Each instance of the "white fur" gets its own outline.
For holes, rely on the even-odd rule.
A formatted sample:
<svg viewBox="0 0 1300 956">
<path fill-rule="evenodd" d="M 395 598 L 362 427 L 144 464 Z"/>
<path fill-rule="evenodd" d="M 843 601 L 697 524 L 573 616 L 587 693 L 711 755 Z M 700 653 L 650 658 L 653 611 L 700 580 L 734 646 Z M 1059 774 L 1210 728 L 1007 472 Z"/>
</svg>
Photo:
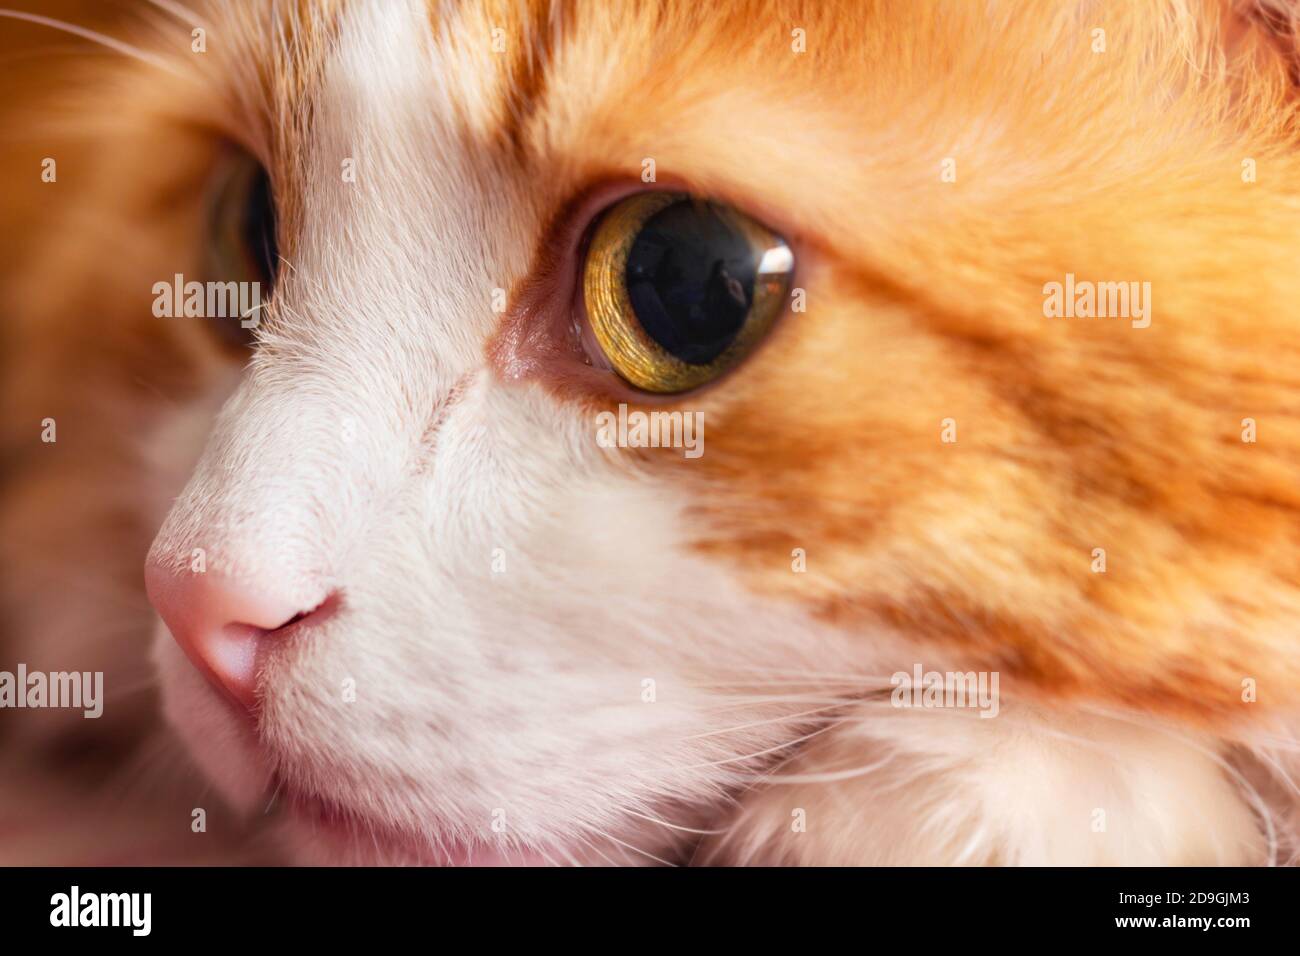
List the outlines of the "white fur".
<svg viewBox="0 0 1300 956">
<path fill-rule="evenodd" d="M 845 731 L 815 745 L 782 769 L 761 797 L 750 802 L 731 833 L 713 852 L 731 861 L 871 865 L 1242 865 L 1265 862 L 1267 846 L 1257 820 L 1234 779 L 1237 775 L 1219 755 L 1217 741 L 1167 728 L 1107 717 L 1046 711 L 1025 705 L 1011 705 L 994 719 L 980 719 L 974 711 L 900 710 L 882 705 L 851 710 Z M 792 830 L 792 813 L 803 810 L 806 830 Z"/>
</svg>

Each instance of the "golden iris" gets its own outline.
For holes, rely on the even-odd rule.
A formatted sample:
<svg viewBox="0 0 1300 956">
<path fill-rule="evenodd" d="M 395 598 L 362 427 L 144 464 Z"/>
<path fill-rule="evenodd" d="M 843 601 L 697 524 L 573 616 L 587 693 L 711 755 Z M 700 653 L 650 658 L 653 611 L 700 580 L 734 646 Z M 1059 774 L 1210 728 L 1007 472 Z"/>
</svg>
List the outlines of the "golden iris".
<svg viewBox="0 0 1300 956">
<path fill-rule="evenodd" d="M 636 194 L 615 204 L 598 223 L 591 240 L 584 267 L 583 290 L 588 319 L 595 338 L 614 369 L 631 384 L 656 394 L 681 392 L 709 382 L 744 358 L 763 337 L 783 308 L 789 289 L 794 257 L 783 239 L 751 218 L 727 206 L 672 192 L 655 191 Z"/>
</svg>

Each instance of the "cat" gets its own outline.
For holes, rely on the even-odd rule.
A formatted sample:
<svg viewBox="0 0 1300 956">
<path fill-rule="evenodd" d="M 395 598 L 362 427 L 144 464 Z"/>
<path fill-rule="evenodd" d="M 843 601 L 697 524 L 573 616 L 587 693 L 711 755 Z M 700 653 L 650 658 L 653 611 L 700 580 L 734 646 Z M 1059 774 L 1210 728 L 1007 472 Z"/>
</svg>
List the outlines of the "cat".
<svg viewBox="0 0 1300 956">
<path fill-rule="evenodd" d="M 25 50 L 51 29 L 81 31 L 76 58 L 24 57 L 5 82 L 22 93 L 7 119 L 20 136 L 6 160 L 5 317 L 2 663 L 105 673 L 102 721 L 51 712 L 1 724 L 8 760 L 70 774 L 87 746 L 120 772 L 139 741 L 161 734 L 164 771 L 208 781 L 250 823 L 205 834 L 236 849 L 265 829 L 275 859 L 312 864 L 1178 865 L 1295 863 L 1300 519 L 1297 314 L 1300 231 L 1296 6 L 1284 1 L 763 3 L 338 0 L 310 4 L 158 0 L 131 15 L 63 3 L 4 15 Z M 238 324 L 150 307 L 169 286 L 239 279 L 247 262 L 211 257 L 234 243 L 270 295 Z M 598 441 L 598 420 L 633 411 L 698 419 L 701 452 Z M 1085 284 L 1140 283 L 1146 320 L 1047 308 L 1067 276 Z M 184 782 L 162 823 L 187 832 L 204 784 Z M 696 277 L 698 250 L 726 241 L 726 266 Z M 673 338 L 707 318 L 715 338 L 677 350 Z M 704 285 L 707 313 L 673 311 Z M 997 696 L 973 707 L 966 686 Z"/>
</svg>

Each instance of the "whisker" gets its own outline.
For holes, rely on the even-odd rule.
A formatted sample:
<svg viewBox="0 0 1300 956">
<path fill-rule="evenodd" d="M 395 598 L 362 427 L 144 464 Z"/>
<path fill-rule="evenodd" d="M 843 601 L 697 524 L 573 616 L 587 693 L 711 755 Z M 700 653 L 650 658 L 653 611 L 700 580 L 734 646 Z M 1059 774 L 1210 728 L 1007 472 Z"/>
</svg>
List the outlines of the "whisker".
<svg viewBox="0 0 1300 956">
<path fill-rule="evenodd" d="M 48 27 L 52 29 L 80 37 L 157 68 L 178 75 L 183 74 L 166 61 L 129 44 L 93 30 L 53 18 L 31 13 L 4 8 L 0 8 L 0 17 L 14 19 Z"/>
<path fill-rule="evenodd" d="M 829 730 L 843 722 L 835 721 L 827 726 L 789 741 L 780 743 L 766 749 L 732 758 L 681 767 L 672 768 L 676 771 L 711 769 L 735 763 L 751 761 L 757 758 L 793 747 Z"/>
<path fill-rule="evenodd" d="M 595 844 L 588 838 L 580 835 L 578 838 L 581 842 L 606 861 L 612 867 L 619 866 Z"/>
<path fill-rule="evenodd" d="M 803 751 L 795 750 L 780 759 L 766 770 L 755 775 L 753 779 L 737 793 L 731 795 L 730 802 L 740 809 L 740 813 L 726 829 L 719 840 L 718 845 L 726 844 L 740 825 L 744 815 L 744 796 L 765 784 L 768 777 L 775 773 L 798 757 Z M 687 866 L 693 866 L 708 841 L 699 841 L 693 849 L 691 857 L 687 862 Z M 708 849 L 704 860 L 712 859 L 716 854 L 716 849 Z"/>
<path fill-rule="evenodd" d="M 198 14 L 194 11 L 173 0 L 146 0 L 151 4 L 169 14 L 186 25 L 200 26 L 201 22 Z"/>
<path fill-rule="evenodd" d="M 535 848 L 535 851 L 546 860 L 549 865 L 553 867 L 559 868 L 560 864 L 555 861 L 550 855 L 540 848 Z M 520 848 L 521 856 L 523 852 L 522 848 Z"/>
<path fill-rule="evenodd" d="M 560 846 L 557 850 L 570 866 L 579 868 L 583 866 L 568 850 Z"/>
<path fill-rule="evenodd" d="M 794 714 L 758 720 L 724 729 L 709 731 L 691 735 L 682 739 L 691 740 L 735 733 L 742 730 L 774 724 L 782 724 L 796 721 L 802 718 L 832 710 L 845 705 L 850 702 L 846 701 L 828 704 L 824 706 L 807 710 Z"/>
<path fill-rule="evenodd" d="M 711 835 L 726 832 L 723 830 L 706 830 L 693 828 L 675 824 L 644 814 L 638 812 L 629 808 L 623 808 L 623 812 L 670 829 L 682 832 L 701 835 Z"/>
<path fill-rule="evenodd" d="M 271 811 L 276 805 L 282 784 L 281 780 L 277 779 L 276 786 L 266 807 L 264 810 L 263 815 L 269 815 Z"/>
<path fill-rule="evenodd" d="M 871 764 L 838 771 L 830 771 L 818 773 L 779 775 L 770 774 L 765 777 L 767 782 L 782 784 L 818 783 L 835 782 L 867 775 L 891 762 L 895 758 L 892 753 Z"/>
<path fill-rule="evenodd" d="M 726 669 L 726 673 L 718 676 L 728 681 L 747 683 L 751 681 L 790 682 L 841 682 L 889 684 L 893 677 L 893 671 L 889 674 L 806 670 L 794 668 L 748 668 L 731 666 Z"/>
<path fill-rule="evenodd" d="M 608 834 L 602 834 L 603 837 L 625 848 L 669 867 L 674 867 L 677 865 L 653 854 L 624 842 Z"/>
<path fill-rule="evenodd" d="M 824 703 L 830 705 L 845 705 L 857 702 L 863 698 L 846 696 L 842 697 L 829 696 L 822 694 L 798 695 L 737 696 L 734 700 L 720 701 L 706 709 L 713 710 L 731 709 L 738 707 L 752 707 L 763 704 L 784 703 Z"/>
<path fill-rule="evenodd" d="M 1257 749 L 1252 752 L 1271 767 L 1286 786 L 1290 790 L 1300 797 L 1300 788 L 1292 776 L 1280 762 L 1274 754 L 1262 749 Z"/>
<path fill-rule="evenodd" d="M 1240 787 L 1246 799 L 1259 818 L 1265 830 L 1265 836 L 1268 846 L 1268 864 L 1276 867 L 1279 841 L 1276 826 L 1266 800 L 1244 775 L 1220 754 L 1191 738 L 1187 734 L 1154 720 L 1143 720 L 1103 707 L 1089 707 L 1088 711 L 1100 717 L 1160 732 L 1181 742 L 1211 759 Z"/>
</svg>

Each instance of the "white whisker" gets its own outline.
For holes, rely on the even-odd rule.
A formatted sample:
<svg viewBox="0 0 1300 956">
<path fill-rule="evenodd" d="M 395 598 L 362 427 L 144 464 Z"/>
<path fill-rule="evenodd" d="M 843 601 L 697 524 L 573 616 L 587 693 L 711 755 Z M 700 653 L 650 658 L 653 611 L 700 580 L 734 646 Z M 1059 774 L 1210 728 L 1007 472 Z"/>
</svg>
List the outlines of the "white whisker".
<svg viewBox="0 0 1300 956">
<path fill-rule="evenodd" d="M 202 25 L 199 15 L 194 11 L 173 0 L 146 0 L 151 4 L 169 14 L 179 21 L 188 25 L 197 27 Z"/>
<path fill-rule="evenodd" d="M 848 701 L 831 703 L 824 706 L 803 711 L 793 714 L 763 719 L 722 729 L 709 731 L 691 735 L 682 738 L 687 740 L 698 739 L 730 734 L 760 726 L 790 723 L 809 716 L 823 713 L 847 705 Z"/>
<path fill-rule="evenodd" d="M 41 15 L 0 7 L 0 17 L 24 21 L 44 26 L 89 40 L 102 46 L 165 71 L 181 75 L 174 65 L 141 49 L 93 30 L 63 21 Z"/>
<path fill-rule="evenodd" d="M 712 835 L 725 832 L 721 830 L 710 830 L 698 829 L 675 824 L 644 814 L 638 812 L 629 808 L 622 808 L 623 812 L 627 813 L 631 815 L 670 829 L 682 832 L 701 835 Z"/>
<path fill-rule="evenodd" d="M 673 867 L 677 865 L 653 854 L 624 842 L 608 834 L 602 834 L 603 838 L 607 839 L 631 851 L 667 866 Z"/>
<path fill-rule="evenodd" d="M 765 749 L 736 757 L 715 761 L 675 768 L 674 770 L 681 771 L 711 769 L 739 762 L 746 762 L 793 747 L 827 731 L 842 722 L 838 720 L 808 734 L 786 741 Z"/>
</svg>

